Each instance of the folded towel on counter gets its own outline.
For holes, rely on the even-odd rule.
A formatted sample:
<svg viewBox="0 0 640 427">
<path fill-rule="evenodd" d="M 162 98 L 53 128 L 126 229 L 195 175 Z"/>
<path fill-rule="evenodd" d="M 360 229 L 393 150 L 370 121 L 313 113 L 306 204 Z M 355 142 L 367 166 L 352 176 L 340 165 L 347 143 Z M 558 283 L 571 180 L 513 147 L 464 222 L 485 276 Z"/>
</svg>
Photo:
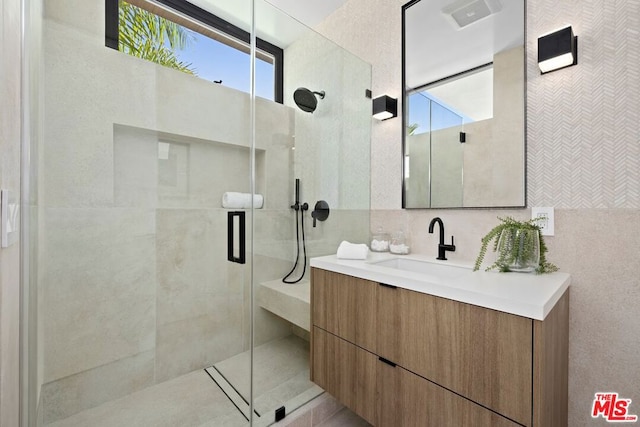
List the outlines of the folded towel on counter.
<svg viewBox="0 0 640 427">
<path fill-rule="evenodd" d="M 366 244 L 356 244 L 345 241 L 342 241 L 338 248 L 337 253 L 337 259 L 345 259 L 362 260 L 366 259 L 369 251 L 369 249 Z"/>
<path fill-rule="evenodd" d="M 229 209 L 250 209 L 251 207 L 252 195 L 249 193 L 229 192 L 225 192 L 222 197 L 222 207 Z M 263 207 L 263 196 L 260 194 L 254 194 L 253 197 L 253 202 L 254 208 L 259 209 Z"/>
</svg>

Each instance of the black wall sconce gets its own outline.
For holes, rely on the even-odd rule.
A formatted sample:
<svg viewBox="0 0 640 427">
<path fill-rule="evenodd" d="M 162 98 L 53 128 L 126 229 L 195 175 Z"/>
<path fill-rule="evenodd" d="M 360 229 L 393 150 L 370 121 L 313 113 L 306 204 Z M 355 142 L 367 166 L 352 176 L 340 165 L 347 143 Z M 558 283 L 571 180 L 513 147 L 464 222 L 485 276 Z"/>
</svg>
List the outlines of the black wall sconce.
<svg viewBox="0 0 640 427">
<path fill-rule="evenodd" d="M 574 36 L 571 25 L 551 33 L 538 38 L 538 63 L 542 74 L 546 73 L 577 64 L 577 36 Z"/>
<path fill-rule="evenodd" d="M 397 98 L 392 98 L 387 95 L 382 96 L 378 97 L 373 100 L 373 117 L 379 120 L 386 120 L 397 116 Z"/>
</svg>

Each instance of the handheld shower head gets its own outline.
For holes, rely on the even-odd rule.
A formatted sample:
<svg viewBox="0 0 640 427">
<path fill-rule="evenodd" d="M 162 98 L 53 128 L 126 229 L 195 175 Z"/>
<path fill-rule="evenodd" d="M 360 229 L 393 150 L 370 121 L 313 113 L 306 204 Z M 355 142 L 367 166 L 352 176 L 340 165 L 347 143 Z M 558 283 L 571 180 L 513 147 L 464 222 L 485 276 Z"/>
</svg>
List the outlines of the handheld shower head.
<svg viewBox="0 0 640 427">
<path fill-rule="evenodd" d="M 294 101 L 299 108 L 303 111 L 313 113 L 317 106 L 318 101 L 316 95 L 322 100 L 325 96 L 325 91 L 316 92 L 318 91 L 312 91 L 306 88 L 301 87 L 301 88 L 296 89 L 293 95 Z"/>
</svg>

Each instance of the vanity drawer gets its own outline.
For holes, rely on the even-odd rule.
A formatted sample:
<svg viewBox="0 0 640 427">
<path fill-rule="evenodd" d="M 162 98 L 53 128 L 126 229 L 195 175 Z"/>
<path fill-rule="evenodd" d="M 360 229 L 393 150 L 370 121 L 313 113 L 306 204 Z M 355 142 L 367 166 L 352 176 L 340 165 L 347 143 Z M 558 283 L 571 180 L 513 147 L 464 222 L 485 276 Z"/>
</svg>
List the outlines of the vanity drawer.
<svg viewBox="0 0 640 427">
<path fill-rule="evenodd" d="M 346 406 L 373 425 L 377 425 L 376 412 L 376 370 L 379 362 L 377 356 L 315 326 L 312 330 L 313 336 L 311 374 L 314 382 Z"/>
<path fill-rule="evenodd" d="M 324 270 L 312 268 L 312 305 L 312 325 L 316 325 L 325 330 L 372 352 L 376 352 L 377 333 L 376 326 L 376 296 L 378 284 L 370 281 Z"/>
<path fill-rule="evenodd" d="M 531 425 L 532 379 L 532 320 L 526 318 L 399 288 L 380 287 L 377 291 L 379 315 L 377 325 L 378 333 L 377 354 L 417 374 L 525 425 Z"/>
<path fill-rule="evenodd" d="M 375 355 L 317 327 L 314 327 L 313 366 L 313 376 L 316 383 L 369 423 L 379 427 L 460 427 L 516 427 L 517 424 L 479 405 L 404 369 L 399 366 L 392 366 Z"/>
<path fill-rule="evenodd" d="M 393 367 L 379 360 L 377 370 L 377 377 L 379 394 L 378 417 L 377 427 L 461 427 L 518 427 L 516 423 L 477 404 L 418 376 L 398 366 Z"/>
</svg>

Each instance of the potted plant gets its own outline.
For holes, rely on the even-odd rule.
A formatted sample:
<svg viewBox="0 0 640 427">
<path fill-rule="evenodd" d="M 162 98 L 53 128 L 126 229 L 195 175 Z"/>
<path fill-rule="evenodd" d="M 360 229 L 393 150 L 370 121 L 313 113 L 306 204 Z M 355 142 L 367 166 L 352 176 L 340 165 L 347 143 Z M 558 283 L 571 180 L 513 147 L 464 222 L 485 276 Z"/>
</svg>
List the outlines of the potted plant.
<svg viewBox="0 0 640 427">
<path fill-rule="evenodd" d="M 489 244 L 493 241 L 493 251 L 497 253 L 496 261 L 485 270 L 497 269 L 502 272 L 514 271 L 519 272 L 535 272 L 539 274 L 557 271 L 557 267 L 546 260 L 547 248 L 540 233 L 540 228 L 535 219 L 524 221 L 518 221 L 510 217 L 498 218 L 501 222 L 483 237 L 480 251 L 475 263 L 474 271 L 479 270 L 487 251 Z"/>
</svg>

